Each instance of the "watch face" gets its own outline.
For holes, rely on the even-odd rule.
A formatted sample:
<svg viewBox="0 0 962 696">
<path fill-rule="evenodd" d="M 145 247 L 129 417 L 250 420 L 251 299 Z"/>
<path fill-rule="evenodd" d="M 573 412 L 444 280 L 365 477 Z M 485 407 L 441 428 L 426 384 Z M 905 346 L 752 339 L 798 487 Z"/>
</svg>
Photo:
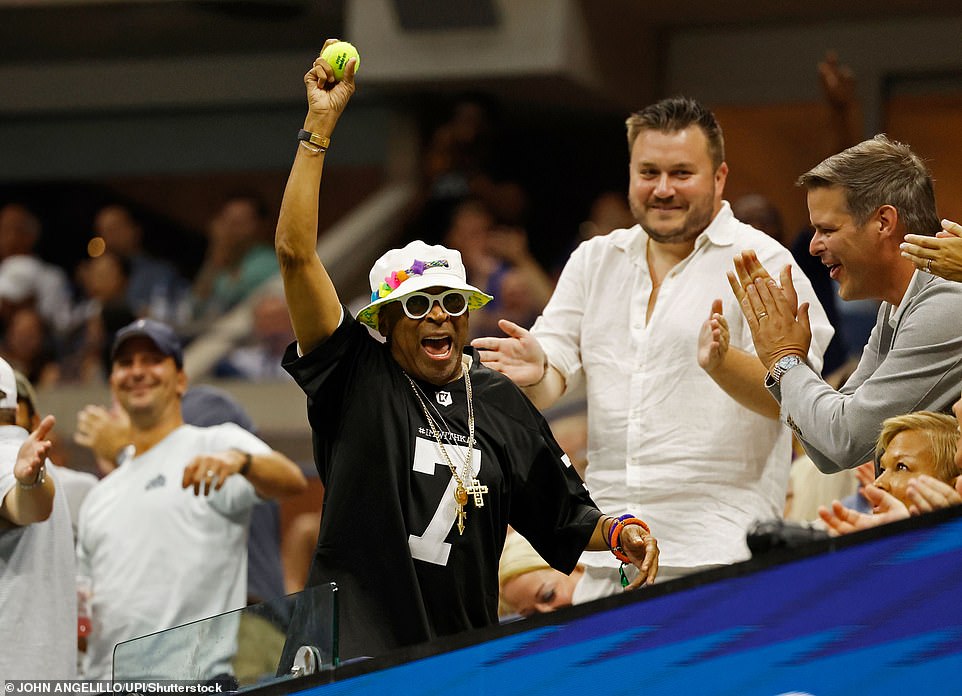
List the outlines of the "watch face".
<svg viewBox="0 0 962 696">
<path fill-rule="evenodd" d="M 780 382 L 782 375 L 788 370 L 797 365 L 801 364 L 802 360 L 798 356 L 790 355 L 779 359 L 776 363 L 772 370 L 772 376 L 776 383 Z"/>
</svg>

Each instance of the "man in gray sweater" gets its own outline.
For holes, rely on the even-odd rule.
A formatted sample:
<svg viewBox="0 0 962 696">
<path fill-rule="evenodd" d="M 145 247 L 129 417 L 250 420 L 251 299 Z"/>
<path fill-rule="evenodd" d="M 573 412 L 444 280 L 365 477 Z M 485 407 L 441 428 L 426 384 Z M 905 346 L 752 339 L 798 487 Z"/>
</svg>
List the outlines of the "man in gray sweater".
<svg viewBox="0 0 962 696">
<path fill-rule="evenodd" d="M 728 277 L 751 329 L 758 356 L 769 369 L 765 384 L 781 405 L 781 418 L 791 427 L 816 465 L 826 473 L 854 467 L 873 458 L 875 442 L 884 419 L 919 410 L 947 411 L 958 397 L 962 375 L 962 285 L 938 278 L 901 255 L 899 246 L 907 233 L 934 236 L 939 229 L 931 176 L 922 161 L 905 145 L 879 135 L 827 159 L 799 178 L 799 185 L 806 187 L 813 234 L 809 250 L 827 266 L 843 300 L 881 299 L 878 318 L 855 372 L 837 392 L 804 362 L 811 336 L 806 304 L 799 306 L 790 275 L 783 271 L 778 285 L 749 250 L 735 258 L 735 272 Z"/>
</svg>

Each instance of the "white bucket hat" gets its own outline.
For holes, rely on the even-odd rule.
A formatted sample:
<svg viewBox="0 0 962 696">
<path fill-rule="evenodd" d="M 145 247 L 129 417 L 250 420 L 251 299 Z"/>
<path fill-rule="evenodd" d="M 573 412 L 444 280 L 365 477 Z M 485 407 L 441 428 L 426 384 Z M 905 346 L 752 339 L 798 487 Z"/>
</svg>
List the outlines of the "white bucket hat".
<svg viewBox="0 0 962 696">
<path fill-rule="evenodd" d="M 393 249 L 387 252 L 376 261 L 369 275 L 370 285 L 372 291 L 371 302 L 357 313 L 357 319 L 377 331 L 379 310 L 385 303 L 397 300 L 411 293 L 433 287 L 463 290 L 471 293 L 468 302 L 468 310 L 478 309 L 494 298 L 466 282 L 466 272 L 459 252 L 440 245 L 430 246 L 417 239 L 401 249 Z"/>
</svg>

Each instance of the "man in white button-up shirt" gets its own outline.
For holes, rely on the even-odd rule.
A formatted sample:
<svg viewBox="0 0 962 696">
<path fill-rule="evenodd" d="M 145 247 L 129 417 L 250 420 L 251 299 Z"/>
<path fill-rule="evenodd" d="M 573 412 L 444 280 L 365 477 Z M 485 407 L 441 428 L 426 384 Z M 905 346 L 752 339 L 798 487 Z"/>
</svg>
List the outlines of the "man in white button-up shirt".
<svg viewBox="0 0 962 696">
<path fill-rule="evenodd" d="M 801 302 L 808 302 L 814 336 L 808 358 L 816 372 L 833 331 L 807 279 L 794 263 L 790 252 L 765 234 L 736 220 L 722 197 L 727 174 L 720 128 L 710 111 L 691 99 L 675 98 L 659 102 L 633 115 L 627 122 L 631 158 L 629 202 L 638 225 L 586 241 L 571 255 L 552 298 L 530 333 L 509 322 L 500 322 L 508 337 L 475 340 L 485 362 L 511 377 L 541 409 L 553 404 L 575 380 L 586 380 L 589 427 L 587 485 L 601 508 L 635 513 L 649 522 L 662 547 L 660 580 L 748 558 L 745 533 L 755 519 L 780 516 L 784 501 L 791 458 L 790 432 L 777 421 L 778 405 L 764 387 L 765 368 L 755 356 L 751 336 L 725 278 L 734 254 L 753 247 L 771 268 L 790 265 Z M 617 563 L 590 552 L 581 559 L 588 569 L 575 594 L 575 602 L 615 593 L 619 589 Z"/>
</svg>

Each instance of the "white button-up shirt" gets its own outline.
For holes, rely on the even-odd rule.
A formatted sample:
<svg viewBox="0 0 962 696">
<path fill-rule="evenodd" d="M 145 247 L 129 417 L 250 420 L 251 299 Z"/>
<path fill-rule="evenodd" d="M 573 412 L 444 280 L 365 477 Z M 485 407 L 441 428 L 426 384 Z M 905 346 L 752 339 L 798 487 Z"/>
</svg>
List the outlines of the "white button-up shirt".
<svg viewBox="0 0 962 696">
<path fill-rule="evenodd" d="M 680 568 L 736 562 L 749 556 L 744 536 L 754 520 L 781 516 L 791 460 L 790 432 L 780 423 L 745 409 L 723 391 L 697 364 L 698 335 L 715 299 L 721 299 L 730 329 L 730 346 L 754 353 L 751 335 L 726 278 L 735 253 L 754 248 L 762 264 L 775 276 L 787 264 L 793 264 L 793 277 L 800 302 L 809 301 L 813 340 L 808 360 L 817 371 L 833 330 L 810 285 L 788 250 L 763 233 L 735 219 L 727 202 L 696 240 L 694 250 L 664 277 L 650 321 L 645 320 L 652 287 L 646 256 L 647 234 L 639 225 L 587 241 L 576 249 L 563 271 L 553 297 L 532 329 L 554 366 L 560 370 L 568 384 L 586 379 L 589 430 L 587 484 L 594 501 L 608 514 L 631 512 L 648 522 L 661 547 L 661 565 Z M 590 565 L 617 565 L 610 553 L 586 553 L 583 561 Z"/>
</svg>

